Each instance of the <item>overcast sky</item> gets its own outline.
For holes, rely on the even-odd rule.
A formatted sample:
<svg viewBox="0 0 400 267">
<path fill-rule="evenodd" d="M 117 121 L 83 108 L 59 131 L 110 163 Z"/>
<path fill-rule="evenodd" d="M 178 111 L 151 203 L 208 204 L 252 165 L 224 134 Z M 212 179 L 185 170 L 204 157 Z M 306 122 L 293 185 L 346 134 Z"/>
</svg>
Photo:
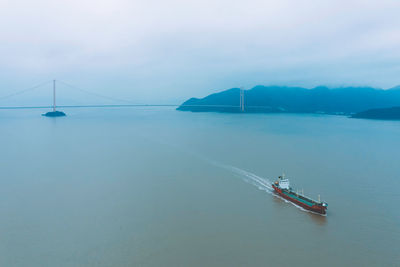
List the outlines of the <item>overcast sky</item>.
<svg viewBox="0 0 400 267">
<path fill-rule="evenodd" d="M 351 85 L 366 85 L 389 88 L 400 84 L 400 1 L 379 0 L 277 0 L 273 1 L 263 0 L 203 0 L 199 1 L 181 0 L 160 1 L 148 0 L 70 0 L 66 1 L 44 0 L 0 0 L 0 96 L 5 95 L 54 78 L 59 79 L 88 90 L 115 97 L 133 99 L 137 102 L 175 103 L 192 96 L 199 97 L 228 88 L 243 86 L 247 88 L 257 85 L 295 85 L 309 87 L 320 85 L 336 86 Z"/>
</svg>

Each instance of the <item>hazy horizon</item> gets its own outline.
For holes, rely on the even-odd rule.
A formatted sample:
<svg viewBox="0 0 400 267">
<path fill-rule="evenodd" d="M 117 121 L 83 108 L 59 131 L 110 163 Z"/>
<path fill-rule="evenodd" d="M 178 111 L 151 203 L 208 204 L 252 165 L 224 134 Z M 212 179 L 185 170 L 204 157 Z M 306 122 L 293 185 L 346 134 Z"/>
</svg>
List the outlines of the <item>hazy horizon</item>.
<svg viewBox="0 0 400 267">
<path fill-rule="evenodd" d="M 256 87 L 262 87 L 269 88 L 273 87 L 290 88 L 295 88 L 313 90 L 321 87 L 326 88 L 331 90 L 355 88 L 360 90 L 368 88 L 379 90 L 400 90 L 400 85 L 390 88 L 381 88 L 369 86 L 342 86 L 337 87 L 320 85 L 310 88 L 295 85 L 291 86 L 274 84 L 270 85 L 255 85 L 250 88 L 236 87 L 221 89 L 211 90 L 202 95 L 194 95 L 186 98 L 178 97 L 175 99 L 148 99 L 147 102 L 139 99 L 115 97 L 105 94 L 99 94 L 94 90 L 86 90 L 80 87 L 76 87 L 62 81 L 56 81 L 57 106 L 69 106 L 92 105 L 127 105 L 131 104 L 146 105 L 180 105 L 192 98 L 202 99 L 211 95 L 221 93 L 233 89 L 241 88 L 245 90 L 251 90 Z M 24 90 L 14 92 L 8 95 L 0 96 L 0 107 L 50 107 L 53 103 L 53 81 L 47 81 L 35 89 L 36 86 L 31 87 Z"/>
<path fill-rule="evenodd" d="M 125 0 L 109 1 L 71 1 L 59 3 L 43 0 L 32 2 L 24 0 L 0 2 L 1 64 L 0 97 L 48 80 L 58 79 L 97 93 L 138 102 L 178 103 L 190 97 L 202 97 L 212 93 L 235 87 L 251 88 L 257 85 L 281 85 L 311 88 L 320 85 L 333 87 L 348 86 L 368 86 L 388 89 L 399 85 L 400 57 L 400 21 L 398 17 L 400 1 L 355 1 L 315 2 L 310 0 L 294 1 L 221 1 L 129 1 Z M 42 96 L 39 91 L 35 97 L 47 97 L 47 91 Z M 6 100 L 1 105 L 9 104 Z"/>
</svg>

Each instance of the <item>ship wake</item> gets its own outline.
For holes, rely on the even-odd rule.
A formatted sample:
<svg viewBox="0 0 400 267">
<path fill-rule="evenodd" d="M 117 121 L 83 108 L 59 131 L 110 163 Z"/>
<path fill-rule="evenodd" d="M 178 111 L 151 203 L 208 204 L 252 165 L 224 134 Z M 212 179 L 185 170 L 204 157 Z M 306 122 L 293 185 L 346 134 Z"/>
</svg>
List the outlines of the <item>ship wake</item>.
<svg viewBox="0 0 400 267">
<path fill-rule="evenodd" d="M 230 166 L 225 166 L 225 168 L 229 170 L 235 174 L 237 176 L 241 178 L 246 182 L 255 186 L 259 189 L 266 192 L 271 193 L 273 193 L 273 189 L 271 185 L 271 181 L 267 179 L 245 170 L 236 167 Z"/>
<path fill-rule="evenodd" d="M 248 171 L 230 165 L 226 165 L 215 161 L 206 160 L 210 163 L 220 168 L 226 169 L 227 170 L 232 173 L 236 176 L 240 178 L 244 181 L 255 186 L 259 189 L 266 192 L 271 193 L 273 193 L 273 189 L 271 185 L 272 183 L 269 179 L 262 177 Z"/>
<path fill-rule="evenodd" d="M 300 206 L 290 201 L 289 201 L 275 193 L 271 185 L 272 183 L 269 179 L 261 177 L 255 174 L 245 170 L 241 169 L 240 168 L 228 165 L 224 165 L 216 162 L 211 162 L 212 164 L 230 171 L 231 172 L 235 174 L 235 175 L 243 180 L 248 183 L 255 186 L 260 190 L 264 191 L 273 195 L 273 196 L 278 198 L 282 200 L 286 203 L 288 203 L 303 211 L 319 215 L 326 216 L 326 215 L 319 214 L 312 211 L 307 210 Z"/>
</svg>

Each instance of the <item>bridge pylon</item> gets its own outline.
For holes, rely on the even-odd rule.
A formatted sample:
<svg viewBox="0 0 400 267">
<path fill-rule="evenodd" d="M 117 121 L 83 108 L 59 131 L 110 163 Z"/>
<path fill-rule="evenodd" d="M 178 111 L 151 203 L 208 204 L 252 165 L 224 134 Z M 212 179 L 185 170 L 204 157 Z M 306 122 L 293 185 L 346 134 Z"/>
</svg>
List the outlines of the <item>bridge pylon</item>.
<svg viewBox="0 0 400 267">
<path fill-rule="evenodd" d="M 245 111 L 245 107 L 244 94 L 244 90 L 242 86 L 240 89 L 240 111 L 243 112 Z"/>
</svg>

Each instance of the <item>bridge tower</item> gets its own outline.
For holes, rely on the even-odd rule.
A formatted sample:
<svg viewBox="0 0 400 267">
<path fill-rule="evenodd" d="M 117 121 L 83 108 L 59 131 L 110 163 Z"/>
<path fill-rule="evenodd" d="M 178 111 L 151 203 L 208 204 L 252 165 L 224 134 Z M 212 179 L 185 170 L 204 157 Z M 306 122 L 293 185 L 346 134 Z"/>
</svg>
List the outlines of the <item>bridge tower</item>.
<svg viewBox="0 0 400 267">
<path fill-rule="evenodd" d="M 240 89 L 240 111 L 243 112 L 244 112 L 245 108 L 244 95 L 244 90 L 242 86 Z"/>
<path fill-rule="evenodd" d="M 56 110 L 56 80 L 53 80 L 53 112 L 57 111 Z"/>
<path fill-rule="evenodd" d="M 56 111 L 56 80 L 53 80 L 53 111 L 48 112 L 41 115 L 48 117 L 58 117 L 65 116 L 67 115 L 63 112 L 61 111 Z"/>
</svg>

